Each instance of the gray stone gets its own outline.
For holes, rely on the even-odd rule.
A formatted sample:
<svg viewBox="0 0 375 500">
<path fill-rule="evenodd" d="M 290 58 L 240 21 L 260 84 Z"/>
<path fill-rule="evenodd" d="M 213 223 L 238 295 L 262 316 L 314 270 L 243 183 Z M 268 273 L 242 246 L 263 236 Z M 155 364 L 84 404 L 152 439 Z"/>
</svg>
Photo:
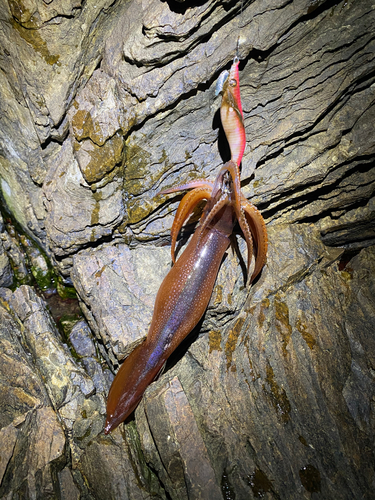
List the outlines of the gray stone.
<svg viewBox="0 0 375 500">
<path fill-rule="evenodd" d="M 68 254 L 72 254 L 83 245 L 111 235 L 114 228 L 122 218 L 121 213 L 123 206 L 119 179 L 113 181 L 94 193 L 85 181 L 74 157 L 71 143 L 65 142 L 58 156 L 56 168 L 49 172 L 44 185 L 45 202 L 48 213 L 46 220 L 48 231 L 49 248 L 59 257 Z"/>
<path fill-rule="evenodd" d="M 161 479 L 172 497 L 181 499 L 198 498 L 221 498 L 220 486 L 217 482 L 202 435 L 198 427 L 191 407 L 178 377 L 174 377 L 165 384 L 159 384 L 159 389 L 157 395 L 154 393 L 151 399 L 145 398 L 143 408 L 143 421 L 140 425 L 140 432 L 147 459 L 159 473 Z M 152 429 L 154 425 L 158 428 L 155 444 L 152 435 Z M 146 421 L 152 422 L 152 427 L 144 426 Z"/>
<path fill-rule="evenodd" d="M 0 410 L 0 498 L 15 498 L 21 496 L 28 498 L 51 498 L 55 495 L 54 484 L 54 475 L 62 468 L 66 461 L 65 448 L 66 441 L 62 427 L 51 405 L 43 383 L 28 354 L 20 342 L 21 336 L 21 330 L 19 324 L 14 320 L 9 312 L 0 303 L 0 394 L 2 403 Z"/>
<path fill-rule="evenodd" d="M 62 343 L 56 328 L 51 319 L 47 314 L 43 302 L 30 287 L 22 286 L 14 292 L 11 303 L 13 307 L 26 327 L 25 332 L 25 339 L 37 366 L 45 379 L 49 393 L 56 408 L 60 408 L 76 397 L 77 392 L 82 392 L 86 397 L 94 392 L 93 383 L 83 370 L 74 363 L 66 346 Z"/>
<path fill-rule="evenodd" d="M 74 325 L 69 338 L 75 351 L 82 359 L 82 364 L 93 382 L 97 392 L 105 394 L 108 392 L 111 383 L 113 379 L 111 372 L 103 367 L 98 358 L 95 346 L 90 329 L 85 321 L 81 320 Z"/>
<path fill-rule="evenodd" d="M 43 384 L 35 372 L 30 358 L 24 350 L 20 342 L 21 333 L 19 327 L 10 314 L 2 305 L 0 305 L 1 323 L 1 347 L 0 351 L 2 358 L 0 366 L 1 372 L 1 400 L 2 402 L 0 415 L 1 428 L 5 428 L 13 423 L 21 422 L 25 419 L 25 415 L 35 409 L 48 404 L 48 397 Z"/>
<path fill-rule="evenodd" d="M 3 242 L 7 237 L 5 233 L 5 229 L 2 218 L 0 213 L 0 287 L 4 287 L 11 286 L 13 282 L 13 274 L 8 256 L 5 250 Z"/>
<path fill-rule="evenodd" d="M 74 460 L 78 460 L 82 447 L 91 439 L 102 431 L 105 412 L 105 405 L 104 394 L 95 394 L 96 388 L 93 381 L 83 368 L 73 358 L 67 346 L 63 344 L 58 331 L 47 311 L 42 299 L 37 296 L 31 287 L 21 286 L 12 295 L 9 301 L 12 307 L 24 325 L 23 334 L 24 341 L 30 351 L 34 364 L 43 377 L 46 388 L 55 410 L 69 433 L 71 450 Z M 106 390 L 106 386 L 102 383 L 103 390 Z"/>
<path fill-rule="evenodd" d="M 91 332 L 87 324 L 84 320 L 82 320 L 75 323 L 69 336 L 69 339 L 72 344 L 74 349 L 79 356 L 85 357 L 94 356 L 96 352 L 94 343 L 91 337 Z"/>
<path fill-rule="evenodd" d="M 373 392 L 374 258 L 374 38 L 375 16 L 371 1 L 277 0 L 250 2 L 71 1 L 0 2 L 0 197 L 26 235 L 38 243 L 66 284 L 75 283 L 86 324 L 78 325 L 67 347 L 41 299 L 28 287 L 0 291 L 0 307 L 8 342 L 1 350 L 1 385 L 7 405 L 1 407 L 0 498 L 244 498 L 371 498 L 373 489 L 374 396 Z M 244 287 L 246 252 L 243 239 L 237 236 L 221 267 L 208 310 L 189 340 L 175 352 L 164 375 L 149 387 L 133 421 L 119 427 L 110 437 L 102 436 L 107 390 L 120 362 L 147 333 L 158 288 L 171 265 L 168 244 L 172 220 L 181 195 L 156 196 L 159 191 L 202 177 L 214 180 L 221 165 L 228 159 L 228 149 L 219 118 L 220 99 L 213 95 L 219 73 L 229 67 L 238 47 L 240 60 L 240 82 L 247 141 L 241 172 L 243 193 L 263 212 L 269 235 L 268 262 L 250 290 Z M 0 283 L 9 285 L 9 261 L 20 284 L 32 281 L 19 235 L 8 226 L 1 229 L 0 268 L 6 272 Z M 198 219 L 198 210 L 181 233 L 177 248 L 180 254 Z M 46 425 L 46 439 L 37 446 L 35 439 Z"/>
<path fill-rule="evenodd" d="M 13 269 L 16 280 L 21 283 L 29 283 L 31 279 L 26 263 L 25 256 L 20 244 L 15 237 L 14 232 L 14 228 L 11 228 L 12 230 L 10 235 L 7 231 L 2 232 L 1 236 L 2 246 L 4 250 L 4 258 L 8 263 L 12 262 Z"/>
<path fill-rule="evenodd" d="M 115 355 L 121 359 L 141 341 L 146 335 L 151 321 L 153 304 L 158 287 L 168 269 L 170 260 L 167 248 L 141 248 L 131 251 L 126 245 L 118 245 L 83 251 L 75 256 L 72 278 L 75 287 L 82 301 L 91 310 L 90 325 L 99 337 L 109 349 L 113 349 Z M 149 280 L 151 273 L 155 276 L 154 280 Z"/>
</svg>

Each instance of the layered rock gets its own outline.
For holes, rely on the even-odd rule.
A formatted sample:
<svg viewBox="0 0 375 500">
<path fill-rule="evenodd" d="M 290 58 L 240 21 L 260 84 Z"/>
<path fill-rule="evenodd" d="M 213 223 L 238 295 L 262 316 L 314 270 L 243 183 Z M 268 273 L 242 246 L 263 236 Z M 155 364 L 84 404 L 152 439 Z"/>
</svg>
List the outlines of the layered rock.
<svg viewBox="0 0 375 500">
<path fill-rule="evenodd" d="M 374 465 L 371 451 L 374 434 L 373 382 L 374 264 L 374 37 L 375 18 L 372 2 L 289 0 L 229 2 L 96 1 L 8 2 L 0 1 L 0 185 L 6 225 L 0 220 L 0 287 L 0 305 L 0 353 L 1 427 L 0 498 L 51 498 L 289 498 L 371 498 Z M 159 191 L 203 176 L 212 180 L 229 155 L 214 93 L 216 79 L 230 64 L 239 46 L 241 92 L 247 139 L 241 174 L 243 192 L 262 211 L 269 232 L 269 258 L 258 281 L 248 290 L 244 282 L 245 244 L 238 233 L 222 264 L 208 310 L 202 322 L 170 360 L 166 372 L 147 391 L 133 419 L 106 438 L 102 433 L 108 387 L 120 362 L 147 334 L 157 290 L 170 265 L 169 232 L 180 196 L 156 196 Z M 45 253 L 65 285 L 75 285 L 83 316 L 67 338 L 57 328 L 43 299 L 40 272 L 53 281 Z M 177 244 L 180 253 L 198 218 L 196 213 Z M 7 210 L 25 234 L 20 238 L 9 223 Z"/>
</svg>

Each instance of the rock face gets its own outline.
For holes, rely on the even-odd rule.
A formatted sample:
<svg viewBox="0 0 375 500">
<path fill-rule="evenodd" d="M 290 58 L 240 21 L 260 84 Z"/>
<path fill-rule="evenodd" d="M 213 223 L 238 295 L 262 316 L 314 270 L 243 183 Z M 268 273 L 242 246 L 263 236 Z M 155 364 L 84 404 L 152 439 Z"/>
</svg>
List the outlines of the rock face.
<svg viewBox="0 0 375 500">
<path fill-rule="evenodd" d="M 0 244 L 0 286 L 5 287 L 13 285 L 13 275 L 8 255 L 6 250 L 10 251 L 11 247 L 9 243 L 9 235 L 6 233 L 2 217 L 0 216 L 0 237 L 1 235 Z"/>
<path fill-rule="evenodd" d="M 298 0 L 177 2 L 143 1 L 49 1 L 17 2 L 0 0 L 0 185 L 3 214 L 0 225 L 0 498 L 123 499 L 230 499 L 373 498 L 374 478 L 375 258 L 375 131 L 375 12 L 371 2 Z M 210 304 L 201 323 L 171 358 L 163 375 L 149 387 L 133 418 L 108 436 L 103 435 L 107 391 L 119 364 L 147 334 L 157 289 L 170 267 L 169 232 L 180 196 L 155 196 L 160 191 L 202 176 L 213 180 L 229 153 L 219 116 L 220 99 L 215 97 L 215 83 L 221 71 L 229 67 L 239 44 L 241 92 L 247 139 L 241 174 L 243 193 L 262 211 L 269 234 L 268 260 L 259 279 L 249 290 L 244 286 L 245 244 L 238 233 L 221 266 Z M 75 285 L 83 316 L 66 338 L 59 332 L 40 291 L 31 286 L 40 273 L 50 275 L 42 253 L 46 253 L 64 285 Z M 179 252 L 195 227 L 189 225 L 182 231 Z M 9 212 L 23 236 L 17 236 L 8 224 Z"/>
</svg>

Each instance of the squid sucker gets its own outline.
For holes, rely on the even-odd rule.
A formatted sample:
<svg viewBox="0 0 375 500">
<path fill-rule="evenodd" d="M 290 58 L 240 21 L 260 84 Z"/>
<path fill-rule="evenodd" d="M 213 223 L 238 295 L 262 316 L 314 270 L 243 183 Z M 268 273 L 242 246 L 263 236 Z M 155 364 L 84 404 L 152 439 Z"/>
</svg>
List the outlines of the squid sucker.
<svg viewBox="0 0 375 500">
<path fill-rule="evenodd" d="M 248 258 L 247 269 L 249 274 L 254 245 L 256 257 L 255 265 L 249 281 L 253 281 L 260 272 L 266 260 L 267 246 L 267 234 L 264 221 L 259 211 L 245 197 L 241 192 L 239 167 L 245 147 L 245 133 L 239 89 L 238 58 L 235 57 L 231 70 L 221 89 L 223 93 L 221 111 L 221 117 L 231 152 L 231 160 L 221 168 L 215 182 L 200 179 L 164 191 L 159 194 L 167 194 L 184 190 L 190 190 L 181 200 L 171 230 L 171 251 L 174 264 L 162 283 L 156 297 L 152 322 L 146 339 L 132 351 L 121 366 L 113 382 L 108 395 L 107 416 L 104 433 L 108 434 L 132 413 L 140 401 L 146 388 L 158 375 L 167 359 L 198 323 L 207 308 L 224 254 L 228 247 L 235 223 L 238 221 L 247 244 Z M 182 255 L 176 261 L 174 252 L 178 234 L 183 224 L 202 200 L 208 200 L 198 226 Z"/>
</svg>

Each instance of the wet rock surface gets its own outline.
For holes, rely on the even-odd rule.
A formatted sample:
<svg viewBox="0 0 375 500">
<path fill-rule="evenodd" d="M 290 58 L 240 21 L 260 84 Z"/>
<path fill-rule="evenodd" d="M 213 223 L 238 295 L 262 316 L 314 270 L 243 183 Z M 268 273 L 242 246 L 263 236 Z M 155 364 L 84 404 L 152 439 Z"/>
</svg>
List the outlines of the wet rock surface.
<svg viewBox="0 0 375 500">
<path fill-rule="evenodd" d="M 374 479 L 374 376 L 375 272 L 374 189 L 375 15 L 371 1 L 348 1 L 188 2 L 132 1 L 0 2 L 0 186 L 3 214 L 0 223 L 0 489 L 0 498 L 123 499 L 231 499 L 372 498 Z M 268 259 L 260 277 L 250 289 L 244 288 L 246 252 L 242 237 L 237 233 L 222 263 L 207 312 L 198 326 L 168 361 L 165 373 L 149 387 L 133 418 L 108 436 L 103 435 L 107 392 L 119 364 L 147 334 L 157 290 L 171 265 L 169 233 L 180 195 L 156 196 L 159 191 L 203 176 L 213 180 L 229 153 L 218 114 L 220 99 L 214 97 L 216 77 L 231 64 L 238 40 L 241 90 L 247 140 L 241 175 L 243 193 L 263 212 L 269 235 Z M 83 315 L 56 326 L 66 306 L 53 299 L 56 285 L 61 295 L 64 285 L 74 285 Z M 180 254 L 197 221 L 196 214 L 177 242 Z"/>
<path fill-rule="evenodd" d="M 173 483 L 168 485 L 175 498 L 198 498 L 182 471 L 192 457 L 197 458 L 199 439 L 193 452 L 186 447 L 184 436 L 176 427 L 176 417 L 180 423 L 194 414 L 193 422 L 188 426 L 192 434 L 196 425 L 205 444 L 215 476 L 224 479 L 241 499 L 260 487 L 250 479 L 260 471 L 269 482 L 269 492 L 282 498 L 301 498 L 306 490 L 298 479 L 299 471 L 311 464 L 319 473 L 319 492 L 326 498 L 333 498 L 338 490 L 344 491 L 348 498 L 366 494 L 368 482 L 373 478 L 372 457 L 373 416 L 371 408 L 373 395 L 373 377 L 371 370 L 374 347 L 371 333 L 373 326 L 365 312 L 374 309 L 373 280 L 367 287 L 363 282 L 363 265 L 366 260 L 366 271 L 373 276 L 374 250 L 365 250 L 351 262 L 350 271 L 338 270 L 338 261 L 329 257 L 316 232 L 310 227 L 302 227 L 297 230 L 272 228 L 269 267 L 287 268 L 294 273 L 284 272 L 275 281 L 267 271 L 255 287 L 254 295 L 241 313 L 218 333 L 210 332 L 193 343 L 180 363 L 149 388 L 136 414 L 146 455 L 165 482 L 173 470 Z M 281 239 L 287 255 L 294 255 L 294 264 L 272 257 L 277 246 L 273 244 L 273 238 Z M 199 451 L 201 469 L 189 468 L 189 480 L 202 486 L 201 474 L 206 462 L 205 454 Z M 296 239 L 303 240 L 308 253 L 297 254 L 294 244 Z M 177 418 L 180 410 L 185 418 Z M 361 480 L 356 474 L 361 469 Z"/>
<path fill-rule="evenodd" d="M 23 495 L 29 498 L 54 497 L 54 473 L 63 467 L 66 462 L 65 437 L 62 427 L 52 407 L 42 379 L 39 375 L 22 343 L 22 334 L 20 326 L 2 304 L 0 310 L 0 339 L 1 347 L 0 351 L 1 361 L 0 365 L 1 421 L 1 464 L 0 471 L 1 483 L 0 492 L 1 498 Z"/>
<path fill-rule="evenodd" d="M 5 227 L 0 213 L 0 286 L 7 287 L 13 285 L 13 275 L 8 255 L 9 254 L 5 251 L 10 248 L 7 244 L 8 242 L 8 235 L 5 229 Z"/>
</svg>

